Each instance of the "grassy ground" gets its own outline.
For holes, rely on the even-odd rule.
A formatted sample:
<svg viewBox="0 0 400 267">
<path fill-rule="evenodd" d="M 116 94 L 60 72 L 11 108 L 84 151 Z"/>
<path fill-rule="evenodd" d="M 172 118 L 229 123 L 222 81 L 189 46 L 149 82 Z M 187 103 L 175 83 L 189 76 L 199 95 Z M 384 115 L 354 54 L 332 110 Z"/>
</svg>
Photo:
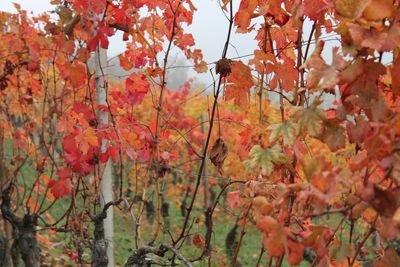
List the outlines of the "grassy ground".
<svg viewBox="0 0 400 267">
<path fill-rule="evenodd" d="M 122 214 L 117 211 L 116 216 L 115 227 L 116 231 L 115 235 L 116 251 L 116 261 L 118 265 L 123 265 L 129 256 L 134 245 L 133 242 L 134 238 L 132 222 L 129 214 Z M 233 218 L 226 218 L 226 216 L 220 216 L 214 219 L 215 223 L 215 227 L 212 244 L 213 248 L 213 262 L 212 266 L 225 266 L 230 265 L 226 257 L 225 238 L 234 225 L 235 219 Z M 246 231 L 239 255 L 239 262 L 244 266 L 255 266 L 260 250 L 261 238 L 259 234 L 253 227 L 249 227 Z M 183 219 L 179 211 L 176 206 L 171 205 L 170 212 L 170 222 L 172 230 L 179 230 L 178 225 L 180 225 Z M 183 247 L 182 254 L 189 258 L 194 258 L 200 254 L 201 250 L 192 245 L 190 239 Z M 196 266 L 208 266 L 208 262 L 199 262 Z M 145 232 L 151 232 L 151 226 L 146 222 L 144 228 L 150 230 Z M 164 233 L 161 239 L 169 240 L 168 234 Z M 204 228 L 196 230 L 196 224 L 193 229 L 193 232 L 201 232 Z M 145 235 L 143 239 L 147 239 Z M 240 230 L 238 230 L 238 237 Z"/>
</svg>

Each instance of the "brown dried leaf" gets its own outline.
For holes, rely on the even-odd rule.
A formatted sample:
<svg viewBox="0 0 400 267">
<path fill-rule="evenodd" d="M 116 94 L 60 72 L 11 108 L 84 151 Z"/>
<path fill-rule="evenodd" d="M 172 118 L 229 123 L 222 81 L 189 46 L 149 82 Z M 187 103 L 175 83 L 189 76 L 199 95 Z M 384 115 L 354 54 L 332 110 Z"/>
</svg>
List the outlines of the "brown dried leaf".
<svg viewBox="0 0 400 267">
<path fill-rule="evenodd" d="M 221 170 L 225 159 L 226 159 L 228 151 L 228 147 L 227 146 L 221 138 L 218 138 L 212 147 L 209 154 L 210 159 L 213 164 L 217 167 L 220 172 Z"/>
<path fill-rule="evenodd" d="M 229 75 L 232 71 L 231 69 L 232 65 L 232 61 L 231 60 L 226 58 L 223 58 L 219 60 L 216 65 L 216 73 L 221 75 L 221 77 L 225 77 Z"/>
</svg>

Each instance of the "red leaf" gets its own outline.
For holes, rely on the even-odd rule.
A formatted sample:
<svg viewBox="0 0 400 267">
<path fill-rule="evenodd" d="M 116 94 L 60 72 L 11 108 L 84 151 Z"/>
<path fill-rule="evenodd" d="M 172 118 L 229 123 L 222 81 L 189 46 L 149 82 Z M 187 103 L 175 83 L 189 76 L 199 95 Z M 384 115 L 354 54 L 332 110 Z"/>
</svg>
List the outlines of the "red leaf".
<svg viewBox="0 0 400 267">
<path fill-rule="evenodd" d="M 149 90 L 150 86 L 145 76 L 139 73 L 132 73 L 126 80 L 125 84 L 128 91 L 127 94 L 128 102 L 132 105 L 136 105 L 141 103 Z"/>
<path fill-rule="evenodd" d="M 224 96 L 226 100 L 233 99 L 236 105 L 242 106 L 246 106 L 248 104 L 248 100 L 249 92 L 251 88 L 254 84 L 250 68 L 241 61 L 237 61 L 232 63 L 231 70 L 231 74 L 227 78 L 228 83 L 225 90 Z"/>
<path fill-rule="evenodd" d="M 288 263 L 291 265 L 299 265 L 303 258 L 303 254 L 304 246 L 301 244 L 297 242 L 294 242 L 290 240 L 288 240 L 288 251 L 289 249 L 288 258 Z"/>
<path fill-rule="evenodd" d="M 59 180 L 50 180 L 48 183 L 49 188 L 51 188 L 50 192 L 52 193 L 55 198 L 60 198 L 64 196 L 68 196 L 71 194 L 72 190 L 71 176 L 72 174 L 71 170 L 67 169 L 68 168 L 64 168 L 57 171 L 57 175 L 59 176 Z"/>
<path fill-rule="evenodd" d="M 66 168 L 62 168 L 62 169 L 57 170 L 57 175 L 59 178 L 60 179 L 70 179 L 70 178 L 72 175 L 72 171 L 70 169 Z"/>
<path fill-rule="evenodd" d="M 233 191 L 228 193 L 227 196 L 227 201 L 230 206 L 232 209 L 236 209 L 240 204 L 240 192 L 238 189 L 237 191 Z"/>
<path fill-rule="evenodd" d="M 205 240 L 203 236 L 199 234 L 195 234 L 192 239 L 193 244 L 198 248 L 200 249 L 204 248 L 205 244 Z"/>
<path fill-rule="evenodd" d="M 101 163 L 105 163 L 107 162 L 109 158 L 109 154 L 107 150 L 106 152 L 102 153 L 101 154 L 99 158 L 99 159 Z"/>
<path fill-rule="evenodd" d="M 321 18 L 323 19 L 323 17 L 325 13 L 331 5 L 332 5 L 331 0 L 305 0 L 304 3 L 304 14 L 310 18 L 312 20 L 317 20 Z"/>
<path fill-rule="evenodd" d="M 392 84 L 392 89 L 395 96 L 399 96 L 400 94 L 400 55 L 397 55 L 396 59 L 393 64 L 393 66 L 391 70 Z"/>
<path fill-rule="evenodd" d="M 108 148 L 108 152 L 113 162 L 116 162 L 117 158 L 118 160 L 119 152 L 119 148 L 118 146 L 115 146 Z"/>
</svg>

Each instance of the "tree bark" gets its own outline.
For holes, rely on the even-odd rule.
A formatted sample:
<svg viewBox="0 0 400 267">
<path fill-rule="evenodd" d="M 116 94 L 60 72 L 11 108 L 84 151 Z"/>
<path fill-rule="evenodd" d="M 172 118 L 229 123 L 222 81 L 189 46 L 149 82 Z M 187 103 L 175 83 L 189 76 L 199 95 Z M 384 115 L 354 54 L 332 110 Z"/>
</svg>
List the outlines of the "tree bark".
<svg viewBox="0 0 400 267">
<path fill-rule="evenodd" d="M 8 186 L 2 193 L 2 197 L 1 210 L 3 218 L 12 224 L 15 235 L 15 242 L 14 246 L 19 250 L 21 257 L 25 264 L 25 266 L 34 267 L 40 267 L 40 251 L 37 240 L 36 235 L 37 217 L 33 215 L 26 214 L 23 218 L 16 216 L 11 209 L 11 203 L 10 198 L 11 190 L 11 186 Z"/>
</svg>

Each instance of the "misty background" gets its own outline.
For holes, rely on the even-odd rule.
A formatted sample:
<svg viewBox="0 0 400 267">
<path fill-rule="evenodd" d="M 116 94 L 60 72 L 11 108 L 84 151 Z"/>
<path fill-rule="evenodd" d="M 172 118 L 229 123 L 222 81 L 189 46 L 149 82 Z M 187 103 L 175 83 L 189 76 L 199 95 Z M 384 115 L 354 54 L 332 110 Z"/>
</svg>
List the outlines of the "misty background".
<svg viewBox="0 0 400 267">
<path fill-rule="evenodd" d="M 193 23 L 187 27 L 186 31 L 193 34 L 196 43 L 195 48 L 201 49 L 203 53 L 204 59 L 209 65 L 209 69 L 215 66 L 213 63 L 220 59 L 226 38 L 228 27 L 228 14 L 224 14 L 220 6 L 219 0 L 191 0 L 197 9 L 193 17 Z M 211 86 L 214 80 L 209 71 L 206 73 L 196 73 L 192 68 L 193 63 L 185 59 L 183 53 L 176 48 L 171 51 L 168 66 L 175 66 L 168 71 L 167 83 L 169 88 L 176 90 L 190 79 L 193 79 L 192 88 L 200 88 L 202 89 L 210 87 L 206 92 L 212 92 Z M 257 46 L 255 39 L 256 31 L 245 34 L 239 34 L 233 29 L 227 56 L 229 58 L 240 58 L 244 63 L 248 62 Z M 126 50 L 126 46 L 124 41 L 122 41 L 122 31 L 117 31 L 115 35 L 109 38 L 109 43 L 108 53 L 109 63 L 108 74 L 115 79 L 122 79 L 130 74 L 120 67 L 118 56 Z M 35 15 L 45 12 L 53 11 L 56 8 L 50 4 L 50 0 L 1 0 L 0 7 L 0 11 L 16 12 L 13 2 L 18 3 L 25 10 Z M 328 34 L 322 33 L 321 39 L 326 39 L 325 48 L 322 55 L 329 64 L 332 60 L 332 47 L 340 45 L 340 38 L 335 32 Z M 313 24 L 306 18 L 304 25 L 303 33 L 306 39 L 310 33 Z M 234 1 L 234 13 L 239 9 L 240 0 Z M 272 101 L 277 100 L 277 94 L 269 94 Z M 316 41 L 313 41 L 310 47 L 310 52 L 312 52 L 315 46 Z M 262 21 L 255 19 L 252 23 L 257 23 L 256 29 Z M 333 97 L 328 97 L 327 102 L 332 103 Z"/>
</svg>

